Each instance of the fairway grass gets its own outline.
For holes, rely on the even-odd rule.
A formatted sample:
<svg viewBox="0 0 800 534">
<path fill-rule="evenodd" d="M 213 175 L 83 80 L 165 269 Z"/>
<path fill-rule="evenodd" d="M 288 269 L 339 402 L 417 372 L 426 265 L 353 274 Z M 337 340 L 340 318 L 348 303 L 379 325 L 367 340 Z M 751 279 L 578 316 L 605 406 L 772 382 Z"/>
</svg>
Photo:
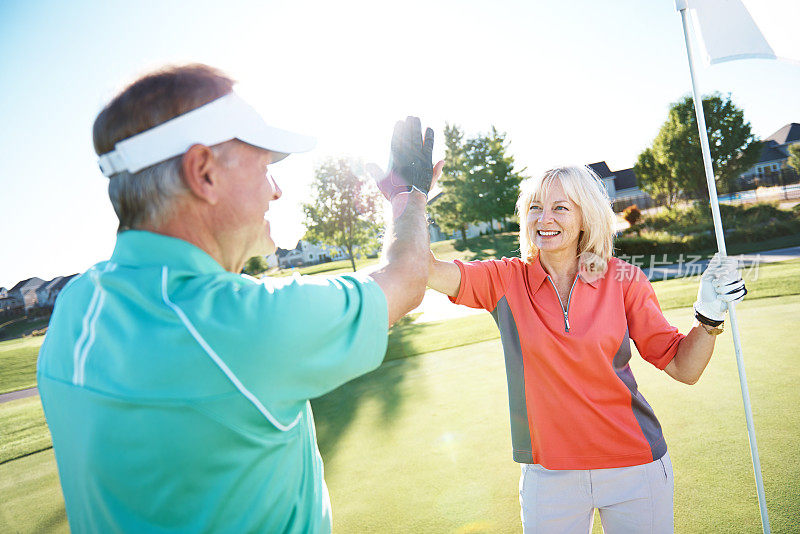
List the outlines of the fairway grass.
<svg viewBox="0 0 800 534">
<path fill-rule="evenodd" d="M 51 447 L 51 439 L 45 422 L 44 415 L 39 397 L 34 396 L 3 403 L 0 403 L 0 448 L 0 464 Z"/>
<path fill-rule="evenodd" d="M 489 341 L 388 363 L 377 371 L 313 402 L 334 512 L 334 529 L 343 532 L 520 532 L 517 490 L 519 468 L 511 459 L 505 372 L 499 341 Z M 730 334 L 724 334 L 704 376 L 695 387 L 679 384 L 637 357 L 632 363 L 639 385 L 661 420 L 675 469 L 676 533 L 755 532 L 761 529 L 740 390 Z M 800 528 L 800 447 L 796 444 L 800 433 L 800 363 L 798 321 L 800 295 L 746 302 L 737 307 L 739 317 L 767 498 L 773 532 L 798 532 Z M 689 308 L 667 311 L 668 320 L 685 331 L 693 321 Z"/>
<path fill-rule="evenodd" d="M 762 264 L 740 270 L 747 287 L 748 295 L 746 302 L 764 298 L 800 294 L 800 259 L 773 263 Z M 699 279 L 698 275 L 691 277 L 661 281 L 653 281 L 653 286 L 658 298 L 662 310 L 691 306 L 695 300 Z"/>
<path fill-rule="evenodd" d="M 69 533 L 61 489 L 59 483 L 52 449 L 46 451 L 35 454 L 4 464 L 0 465 L 0 533 Z"/>
<path fill-rule="evenodd" d="M 0 393 L 8 392 L 36 386 L 36 362 L 39 349 L 45 336 L 35 336 L 33 337 L 21 338 L 0 342 Z"/>
<path fill-rule="evenodd" d="M 335 532 L 458 532 L 520 532 L 518 494 L 519 466 L 511 460 L 505 371 L 499 340 L 495 339 L 385 362 L 379 369 L 313 401 L 320 449 L 325 461 L 325 474 L 331 494 Z M 758 532 L 760 524 L 740 391 L 730 333 L 721 335 L 712 361 L 697 386 L 683 386 L 635 356 L 632 365 L 641 389 L 662 422 L 675 469 L 676 533 Z M 800 411 L 800 324 L 800 295 L 744 301 L 737 307 L 772 529 L 776 532 L 800 532 Z M 67 530 L 51 450 L 0 465 L 0 532 Z M 684 332 L 691 324 L 691 308 L 667 310 L 666 317 Z M 474 331 L 480 319 L 493 324 L 488 314 L 470 317 Z"/>
</svg>

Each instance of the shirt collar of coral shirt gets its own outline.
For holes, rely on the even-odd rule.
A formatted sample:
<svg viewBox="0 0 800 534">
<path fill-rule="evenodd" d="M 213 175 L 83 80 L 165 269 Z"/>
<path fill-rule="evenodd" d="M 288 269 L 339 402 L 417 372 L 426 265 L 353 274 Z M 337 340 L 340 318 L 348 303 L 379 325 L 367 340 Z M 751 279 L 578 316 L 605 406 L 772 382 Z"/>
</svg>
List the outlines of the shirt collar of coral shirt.
<svg viewBox="0 0 800 534">
<path fill-rule="evenodd" d="M 529 286 L 531 289 L 531 294 L 535 294 L 537 292 L 548 275 L 541 264 L 538 254 L 535 259 L 529 264 L 529 268 L 527 270 L 529 282 Z M 602 276 L 590 281 L 583 276 L 583 275 L 579 273 L 577 279 L 593 288 L 598 288 Z"/>
</svg>

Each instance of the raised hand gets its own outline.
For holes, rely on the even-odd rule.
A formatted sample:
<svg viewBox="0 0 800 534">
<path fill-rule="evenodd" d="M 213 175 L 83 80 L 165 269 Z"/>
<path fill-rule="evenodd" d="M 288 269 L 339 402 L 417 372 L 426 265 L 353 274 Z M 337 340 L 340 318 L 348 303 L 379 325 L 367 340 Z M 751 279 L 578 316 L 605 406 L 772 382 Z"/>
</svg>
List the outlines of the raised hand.
<svg viewBox="0 0 800 534">
<path fill-rule="evenodd" d="M 388 173 L 380 179 L 376 180 L 379 188 L 386 198 L 391 201 L 397 193 L 408 192 L 415 189 L 427 195 L 441 170 L 441 162 L 434 168 L 432 160 L 432 155 L 434 140 L 434 131 L 430 128 L 426 128 L 424 140 L 422 136 L 420 118 L 410 116 L 404 121 L 398 121 L 395 126 L 391 144 L 391 155 Z"/>
</svg>

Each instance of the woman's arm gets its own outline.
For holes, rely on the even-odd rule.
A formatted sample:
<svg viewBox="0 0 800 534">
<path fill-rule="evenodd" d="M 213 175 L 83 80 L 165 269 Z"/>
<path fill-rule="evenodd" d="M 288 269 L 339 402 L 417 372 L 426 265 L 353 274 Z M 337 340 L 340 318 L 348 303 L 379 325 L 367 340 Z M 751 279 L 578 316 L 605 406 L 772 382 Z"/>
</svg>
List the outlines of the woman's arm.
<svg viewBox="0 0 800 534">
<path fill-rule="evenodd" d="M 701 278 L 697 301 L 694 306 L 696 320 L 692 329 L 686 337 L 680 341 L 676 355 L 664 369 L 667 374 L 678 381 L 688 384 L 696 384 L 711 358 L 715 344 L 716 334 L 720 333 L 729 303 L 741 300 L 747 292 L 744 283 L 737 270 L 737 259 L 715 255 Z"/>
<path fill-rule="evenodd" d="M 455 263 L 451 262 L 437 260 L 431 251 L 430 255 L 429 276 L 427 286 L 437 291 L 445 294 L 451 297 L 456 297 L 459 291 L 461 282 L 461 272 L 459 268 Z"/>
<path fill-rule="evenodd" d="M 667 374 L 674 379 L 686 384 L 692 385 L 697 382 L 710 360 L 715 344 L 716 336 L 708 333 L 706 329 L 696 320 L 694 325 L 686 337 L 680 341 L 676 355 L 664 369 Z"/>
</svg>

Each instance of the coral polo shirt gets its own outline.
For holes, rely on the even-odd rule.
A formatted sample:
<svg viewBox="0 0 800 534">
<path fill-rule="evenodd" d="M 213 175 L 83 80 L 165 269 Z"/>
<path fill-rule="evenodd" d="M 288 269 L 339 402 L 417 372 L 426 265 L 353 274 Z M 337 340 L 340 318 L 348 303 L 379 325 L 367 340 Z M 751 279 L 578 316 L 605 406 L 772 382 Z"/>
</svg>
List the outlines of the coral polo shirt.
<svg viewBox="0 0 800 534">
<path fill-rule="evenodd" d="M 676 354 L 683 336 L 663 316 L 652 286 L 641 269 L 616 258 L 610 259 L 605 276 L 590 282 L 579 275 L 562 306 L 552 281 L 537 259 L 528 265 L 517 258 L 456 263 L 461 271 L 461 285 L 453 303 L 490 310 L 500 330 L 506 365 L 514 461 L 522 463 L 537 463 L 549 469 L 602 469 L 645 464 L 658 459 L 666 452 L 666 443 L 653 410 L 639 391 L 629 365 L 631 338 L 644 359 L 663 370 Z"/>
</svg>

